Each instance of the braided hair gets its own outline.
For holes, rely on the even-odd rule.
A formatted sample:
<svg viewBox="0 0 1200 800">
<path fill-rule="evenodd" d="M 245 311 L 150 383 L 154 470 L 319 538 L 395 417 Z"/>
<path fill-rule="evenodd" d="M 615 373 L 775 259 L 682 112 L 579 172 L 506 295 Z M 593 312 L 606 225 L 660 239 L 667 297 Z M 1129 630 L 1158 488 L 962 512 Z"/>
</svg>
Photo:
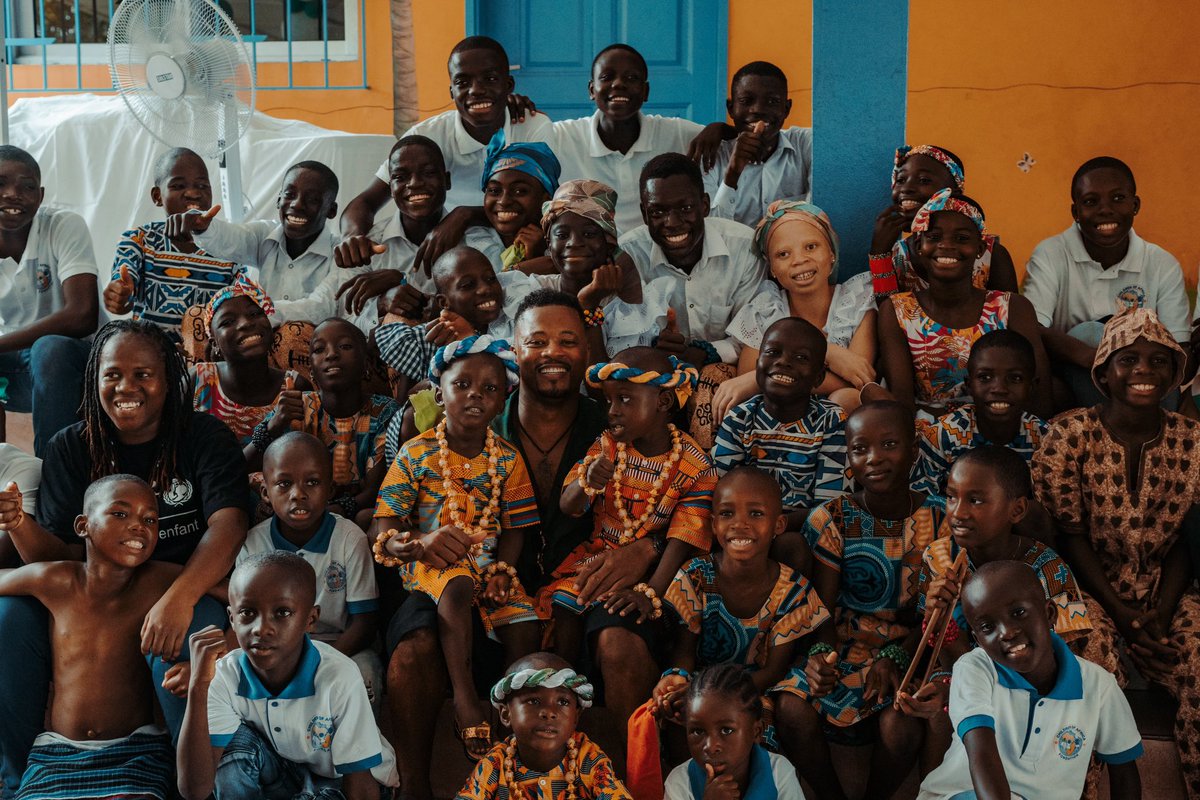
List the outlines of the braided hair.
<svg viewBox="0 0 1200 800">
<path fill-rule="evenodd" d="M 139 320 L 119 319 L 104 325 L 95 336 L 84 373 L 84 389 L 81 410 L 85 425 L 83 434 L 90 462 L 90 480 L 94 481 L 118 469 L 116 453 L 116 429 L 101 405 L 99 388 L 101 355 L 108 344 L 122 334 L 142 337 L 158 348 L 163 361 L 166 396 L 157 434 L 158 451 L 149 475 L 150 484 L 158 491 L 167 489 L 176 472 L 176 456 L 181 440 L 187 435 L 193 411 L 191 378 L 179 349 L 163 330 L 155 324 Z"/>
<path fill-rule="evenodd" d="M 705 695 L 715 693 L 725 695 L 736 702 L 756 720 L 761 720 L 764 712 L 762 695 L 751 679 L 750 671 L 738 664 L 728 663 L 708 667 L 695 674 L 688 686 L 685 702 L 685 707 L 694 700 Z"/>
</svg>

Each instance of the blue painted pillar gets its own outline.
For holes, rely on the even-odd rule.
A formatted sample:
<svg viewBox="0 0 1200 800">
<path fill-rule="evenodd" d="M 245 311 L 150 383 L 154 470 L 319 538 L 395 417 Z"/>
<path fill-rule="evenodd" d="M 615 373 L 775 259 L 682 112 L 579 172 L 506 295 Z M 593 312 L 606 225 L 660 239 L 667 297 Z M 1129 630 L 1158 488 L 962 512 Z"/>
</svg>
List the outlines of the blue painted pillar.
<svg viewBox="0 0 1200 800">
<path fill-rule="evenodd" d="M 841 239 L 840 278 L 865 271 L 874 219 L 888 202 L 892 161 L 895 148 L 905 143 L 908 9 L 908 0 L 813 0 L 813 122 L 814 128 L 813 201 L 828 213 Z"/>
</svg>

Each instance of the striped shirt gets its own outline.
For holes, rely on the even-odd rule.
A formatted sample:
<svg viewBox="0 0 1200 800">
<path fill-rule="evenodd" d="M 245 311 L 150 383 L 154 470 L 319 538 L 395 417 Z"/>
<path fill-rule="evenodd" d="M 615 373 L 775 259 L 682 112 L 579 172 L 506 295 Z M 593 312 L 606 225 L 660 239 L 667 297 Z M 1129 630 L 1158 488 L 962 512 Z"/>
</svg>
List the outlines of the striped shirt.
<svg viewBox="0 0 1200 800">
<path fill-rule="evenodd" d="M 182 253 L 165 235 L 165 221 L 156 221 L 125 232 L 116 249 L 111 275 L 113 281 L 120 279 L 121 266 L 125 267 L 135 287 L 133 297 L 133 317 L 154 323 L 167 330 L 178 332 L 184 315 L 189 307 L 205 305 L 216 291 L 232 283 L 242 268 L 233 262 L 210 255 L 201 248 L 194 253 Z"/>
</svg>

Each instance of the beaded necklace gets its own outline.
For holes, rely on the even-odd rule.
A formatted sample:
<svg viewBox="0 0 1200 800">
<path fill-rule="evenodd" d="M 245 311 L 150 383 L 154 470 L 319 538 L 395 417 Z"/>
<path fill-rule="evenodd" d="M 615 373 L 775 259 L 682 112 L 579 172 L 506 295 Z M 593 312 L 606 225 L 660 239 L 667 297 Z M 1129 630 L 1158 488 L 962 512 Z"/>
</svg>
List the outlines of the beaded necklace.
<svg viewBox="0 0 1200 800">
<path fill-rule="evenodd" d="M 506 742 L 503 762 L 502 773 L 498 778 L 498 783 L 505 783 L 506 773 L 509 800 L 523 800 L 524 796 L 521 792 L 516 772 L 517 756 L 516 736 L 510 736 Z M 565 779 L 567 786 L 567 800 L 576 800 L 576 792 L 578 748 L 573 736 L 567 740 L 567 768 L 565 772 Z"/>
<path fill-rule="evenodd" d="M 660 492 L 673 473 L 681 458 L 682 452 L 682 436 L 674 424 L 668 424 L 672 443 L 671 452 L 666 465 L 655 480 L 647 497 L 645 510 L 636 520 L 632 520 L 625 506 L 621 490 L 621 484 L 627 465 L 627 453 L 626 444 L 620 441 L 616 445 L 616 463 L 612 479 L 614 494 L 614 505 L 621 521 L 623 530 L 619 537 L 618 546 L 623 546 L 632 542 L 651 516 L 656 511 Z"/>
<path fill-rule="evenodd" d="M 501 478 L 498 468 L 501 451 L 495 440 L 495 435 L 489 426 L 486 435 L 485 450 L 488 456 L 487 472 L 490 478 L 490 487 L 488 501 L 474 526 L 468 526 L 459 503 L 459 499 L 450 475 L 449 460 L 450 449 L 445 434 L 446 421 L 443 417 L 436 427 L 435 434 L 439 449 L 438 458 L 443 481 L 442 486 L 445 497 L 445 506 L 452 524 L 465 532 L 472 540 L 471 555 L 478 557 L 483 554 L 483 543 L 499 508 L 501 493 Z"/>
</svg>

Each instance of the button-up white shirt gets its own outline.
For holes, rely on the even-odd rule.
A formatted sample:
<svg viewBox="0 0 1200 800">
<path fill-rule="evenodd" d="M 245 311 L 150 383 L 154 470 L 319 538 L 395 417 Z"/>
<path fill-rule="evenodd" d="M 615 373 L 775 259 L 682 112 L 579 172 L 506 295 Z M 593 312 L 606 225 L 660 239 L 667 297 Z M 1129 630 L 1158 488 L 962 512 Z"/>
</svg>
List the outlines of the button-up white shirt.
<svg viewBox="0 0 1200 800">
<path fill-rule="evenodd" d="M 422 135 L 434 141 L 441 148 L 446 167 L 451 176 L 451 186 L 447 194 L 445 209 L 450 210 L 460 206 L 482 206 L 481 180 L 486 153 L 487 143 L 478 142 L 466 130 L 457 111 L 452 109 L 418 123 L 408 130 L 404 135 Z M 507 142 L 549 142 L 552 134 L 552 121 L 542 113 L 527 114 L 524 123 L 513 123 L 506 110 L 506 120 L 503 128 Z M 389 163 L 386 159 L 376 172 L 376 177 L 385 183 L 390 183 Z"/>
<path fill-rule="evenodd" d="M 685 338 L 695 338 L 711 342 L 725 363 L 735 363 L 741 346 L 727 334 L 726 328 L 738 311 L 754 297 L 766 275 L 766 269 L 762 261 L 755 257 L 750 248 L 754 231 L 747 226 L 730 220 L 706 218 L 703 249 L 700 259 L 688 273 L 670 264 L 662 250 L 650 237 L 649 229 L 643 225 L 620 238 L 620 246 L 632 259 L 643 282 L 648 283 L 665 276 L 670 276 L 669 306 L 676 310 L 678 329 Z"/>
<path fill-rule="evenodd" d="M 732 219 L 752 227 L 763 217 L 767 206 L 776 199 L 807 200 L 811 193 L 811 174 L 813 139 L 812 129 L 793 127 L 780 131 L 778 146 L 765 163 L 747 165 L 740 176 L 736 190 L 724 182 L 725 172 L 732 158 L 736 140 L 727 140 L 721 144 L 714 167 L 704 175 L 705 189 L 709 193 L 711 204 L 710 216 Z"/>
<path fill-rule="evenodd" d="M 609 149 L 599 137 L 598 126 L 603 114 L 597 111 L 591 116 L 554 123 L 551 145 L 562 166 L 561 181 L 591 179 L 606 184 L 617 191 L 616 226 L 619 234 L 624 234 L 643 224 L 640 209 L 640 175 L 643 168 L 653 157 L 666 152 L 686 153 L 691 140 L 704 129 L 700 124 L 681 118 L 639 114 L 640 129 L 638 138 L 626 153 Z"/>
<path fill-rule="evenodd" d="M 249 266 L 248 272 L 263 288 L 276 304 L 308 298 L 334 270 L 333 252 L 340 239 L 336 231 L 336 225 L 328 223 L 306 251 L 293 260 L 288 254 L 283 226 L 278 222 L 264 220 L 234 224 L 215 218 L 206 232 L 195 235 L 195 240 L 207 253 Z M 347 272 L 345 280 L 355 273 Z"/>
</svg>

